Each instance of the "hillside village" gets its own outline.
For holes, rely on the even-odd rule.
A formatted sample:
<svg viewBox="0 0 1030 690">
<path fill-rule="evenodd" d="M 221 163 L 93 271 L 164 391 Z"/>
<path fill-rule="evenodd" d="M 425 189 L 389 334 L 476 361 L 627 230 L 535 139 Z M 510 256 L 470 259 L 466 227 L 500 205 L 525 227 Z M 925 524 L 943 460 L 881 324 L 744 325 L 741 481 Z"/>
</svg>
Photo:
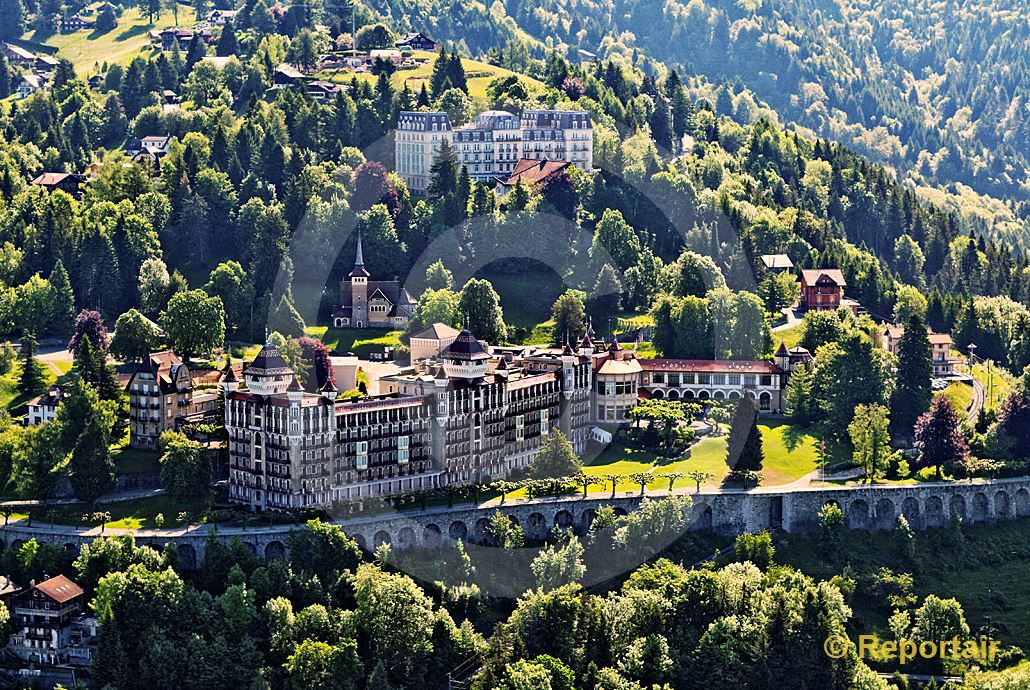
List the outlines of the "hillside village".
<svg viewBox="0 0 1030 690">
<path fill-rule="evenodd" d="M 734 118 L 723 101 L 749 98 L 674 69 L 643 69 L 580 49 L 561 53 L 515 39 L 473 56 L 461 37 L 389 21 L 365 5 L 314 6 L 252 0 L 239 6 L 17 2 L 0 34 L 0 502 L 12 531 L 49 525 L 50 539 L 0 531 L 0 611 L 10 617 L 3 682 L 50 687 L 169 687 L 208 673 L 193 686 L 405 688 L 437 683 L 470 657 L 480 659 L 459 687 L 676 688 L 702 672 L 694 660 L 714 641 L 640 634 L 662 652 L 654 667 L 543 646 L 525 664 L 495 635 L 519 635 L 521 607 L 573 593 L 593 560 L 633 562 L 631 530 L 647 553 L 604 587 L 630 611 L 639 592 L 710 574 L 725 586 L 784 587 L 768 569 L 786 518 L 771 510 L 763 533 L 719 542 L 711 506 L 720 495 L 817 490 L 867 491 L 1023 481 L 1030 461 L 1030 271 L 1027 258 L 918 196 L 888 168 L 770 117 Z M 813 605 L 796 616 L 841 631 L 851 614 L 837 586 L 873 600 L 896 587 L 891 611 L 854 606 L 865 622 L 906 628 L 936 604 L 888 566 L 847 579 L 845 529 L 904 540 L 889 564 L 918 572 L 914 531 L 960 542 L 964 520 L 985 531 L 996 522 L 1030 516 L 1025 489 L 929 519 L 928 504 L 827 501 L 812 520 L 836 585 L 796 576 Z M 345 521 L 427 508 L 488 510 L 479 527 L 402 545 L 383 529 L 371 543 L 347 537 Z M 383 630 L 367 628 L 378 587 L 412 588 L 430 626 L 390 653 Z M 639 512 L 592 511 L 584 524 L 520 525 L 503 505 L 640 497 Z M 492 599 L 471 582 L 477 566 L 495 580 L 507 568 L 536 577 L 524 604 Z M 855 658 L 829 682 L 815 670 L 806 687 L 895 687 L 871 671 L 895 667 Z M 528 546 L 582 571 L 546 577 L 545 561 L 488 564 L 475 547 L 514 551 Z M 461 581 L 440 569 L 412 581 L 398 563 L 423 546 L 440 568 L 467 562 Z M 218 529 L 284 531 L 262 550 L 245 539 L 219 542 Z M 116 40 L 132 42 L 118 58 L 68 60 L 69 44 L 85 56 Z M 165 601 L 161 620 L 145 624 L 137 601 Z M 519 685 L 522 672 L 568 683 Z M 930 675 L 975 670 L 952 659 Z M 437 579 L 432 599 L 418 588 Z"/>
</svg>

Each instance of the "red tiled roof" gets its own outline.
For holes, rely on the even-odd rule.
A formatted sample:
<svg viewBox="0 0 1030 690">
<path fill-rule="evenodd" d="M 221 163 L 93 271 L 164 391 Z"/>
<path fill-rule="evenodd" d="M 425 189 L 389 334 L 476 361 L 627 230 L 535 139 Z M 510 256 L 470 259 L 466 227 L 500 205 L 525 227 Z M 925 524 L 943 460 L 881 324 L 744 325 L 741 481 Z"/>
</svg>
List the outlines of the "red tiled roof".
<svg viewBox="0 0 1030 690">
<path fill-rule="evenodd" d="M 63 575 L 59 575 L 36 585 L 35 589 L 41 592 L 58 603 L 64 603 L 84 594 L 84 590 L 79 585 Z"/>
<path fill-rule="evenodd" d="M 801 272 L 803 282 L 807 285 L 814 285 L 824 277 L 839 286 L 843 287 L 847 285 L 842 272 L 838 269 L 803 269 Z"/>
<path fill-rule="evenodd" d="M 782 372 L 773 362 L 765 360 L 702 360 L 680 359 L 639 359 L 639 363 L 644 371 L 697 372 L 726 373 L 762 373 L 777 374 Z"/>
<path fill-rule="evenodd" d="M 60 183 L 70 176 L 70 173 L 64 172 L 44 172 L 32 180 L 31 184 L 43 186 L 52 186 Z"/>
<path fill-rule="evenodd" d="M 569 162 L 525 159 L 520 159 L 508 179 L 503 183 L 507 186 L 513 186 L 519 182 L 525 185 L 533 185 L 541 182 L 560 172 L 569 166 Z"/>
</svg>

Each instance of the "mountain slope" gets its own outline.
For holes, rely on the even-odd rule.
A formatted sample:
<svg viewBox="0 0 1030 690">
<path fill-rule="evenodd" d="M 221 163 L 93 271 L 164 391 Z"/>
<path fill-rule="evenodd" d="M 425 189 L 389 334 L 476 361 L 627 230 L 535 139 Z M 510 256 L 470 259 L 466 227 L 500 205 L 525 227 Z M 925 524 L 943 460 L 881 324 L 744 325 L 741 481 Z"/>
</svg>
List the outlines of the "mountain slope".
<svg viewBox="0 0 1030 690">
<path fill-rule="evenodd" d="M 971 4 L 953 0 L 901 0 L 824 2 L 820 0 L 665 0 L 498 0 L 489 6 L 445 0 L 367 0 L 366 4 L 396 24 L 436 31 L 440 39 L 460 41 L 473 52 L 484 53 L 510 37 L 529 36 L 536 43 L 571 53 L 580 47 L 604 56 L 621 55 L 645 64 L 651 59 L 701 75 L 713 81 L 744 85 L 786 118 L 929 183 L 962 183 L 979 192 L 1016 201 L 1016 212 L 1025 214 L 1030 191 L 1030 25 L 1021 0 Z M 719 103 L 721 114 L 735 114 L 731 98 Z"/>
</svg>

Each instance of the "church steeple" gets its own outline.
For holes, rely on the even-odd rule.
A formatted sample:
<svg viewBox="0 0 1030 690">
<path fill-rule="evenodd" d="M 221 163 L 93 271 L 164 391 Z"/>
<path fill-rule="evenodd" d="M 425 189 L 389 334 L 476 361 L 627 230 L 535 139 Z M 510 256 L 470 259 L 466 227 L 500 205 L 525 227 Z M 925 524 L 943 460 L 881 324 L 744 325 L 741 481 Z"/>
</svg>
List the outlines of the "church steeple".
<svg viewBox="0 0 1030 690">
<path fill-rule="evenodd" d="M 364 267 L 361 232 L 359 231 L 358 233 L 354 268 L 350 274 L 351 278 L 358 276 L 368 277 L 370 275 Z"/>
</svg>

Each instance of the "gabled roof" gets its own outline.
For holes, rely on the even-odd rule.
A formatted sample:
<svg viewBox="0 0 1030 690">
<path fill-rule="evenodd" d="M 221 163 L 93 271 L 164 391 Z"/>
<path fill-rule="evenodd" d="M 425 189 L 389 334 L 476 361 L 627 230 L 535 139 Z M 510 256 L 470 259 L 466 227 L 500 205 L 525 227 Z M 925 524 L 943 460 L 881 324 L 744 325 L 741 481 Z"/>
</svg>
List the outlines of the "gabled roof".
<svg viewBox="0 0 1030 690">
<path fill-rule="evenodd" d="M 60 184 L 70 177 L 78 181 L 78 176 L 65 172 L 44 172 L 32 180 L 31 184 L 42 186 L 52 186 Z"/>
<path fill-rule="evenodd" d="M 442 340 L 448 338 L 456 338 L 460 332 L 456 329 L 446 324 L 437 322 L 417 333 L 412 335 L 411 338 L 424 339 L 429 339 Z"/>
<path fill-rule="evenodd" d="M 84 594 L 84 590 L 77 584 L 62 574 L 38 584 L 34 588 L 58 603 L 65 603 Z"/>
<path fill-rule="evenodd" d="M 511 174 L 502 184 L 509 186 L 514 186 L 520 182 L 524 185 L 535 185 L 546 181 L 569 167 L 570 163 L 562 161 L 535 160 L 522 158 L 516 165 Z"/>
<path fill-rule="evenodd" d="M 793 268 L 793 264 L 789 257 L 785 254 L 769 254 L 767 255 L 762 255 L 761 259 L 764 265 L 770 270 L 779 269 L 788 269 Z"/>
<path fill-rule="evenodd" d="M 34 74 L 24 74 L 22 77 L 22 82 L 26 84 L 30 87 L 36 89 L 41 88 L 42 82 L 39 76 Z"/>
<path fill-rule="evenodd" d="M 845 287 L 847 285 L 842 272 L 838 269 L 803 269 L 801 272 L 803 282 L 807 285 L 813 285 L 819 282 L 831 282 L 841 287 Z"/>
</svg>

